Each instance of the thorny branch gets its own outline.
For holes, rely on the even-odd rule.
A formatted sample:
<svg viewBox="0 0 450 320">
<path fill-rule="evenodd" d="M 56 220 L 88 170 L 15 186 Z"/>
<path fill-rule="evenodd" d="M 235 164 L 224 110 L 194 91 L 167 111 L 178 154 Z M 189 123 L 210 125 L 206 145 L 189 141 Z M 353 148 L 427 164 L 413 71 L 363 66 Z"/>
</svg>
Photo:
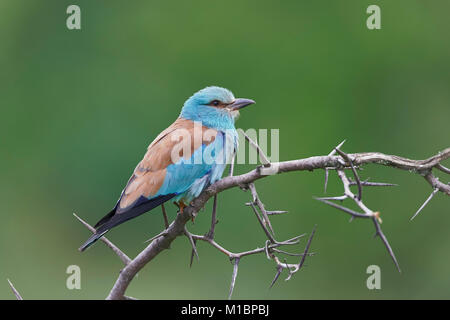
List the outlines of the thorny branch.
<svg viewBox="0 0 450 320">
<path fill-rule="evenodd" d="M 243 257 L 255 254 L 265 253 L 268 259 L 275 262 L 277 271 L 270 287 L 276 282 L 283 270 L 288 270 L 288 280 L 301 269 L 307 256 L 314 255 L 308 251 L 316 228 L 312 231 L 303 253 L 293 253 L 281 250 L 280 247 L 297 244 L 304 235 L 300 235 L 284 241 L 277 241 L 270 223 L 269 216 L 283 214 L 287 211 L 267 211 L 256 192 L 255 181 L 267 177 L 262 171 L 260 167 L 241 175 L 233 175 L 233 165 L 229 176 L 218 181 L 207 188 L 180 214 L 161 233 L 149 240 L 150 244 L 133 259 L 130 259 L 106 238 L 101 238 L 121 259 L 125 265 L 106 299 L 131 299 L 124 295 L 129 285 L 139 271 L 148 263 L 161 252 L 169 247 L 173 240 L 179 236 L 186 235 L 192 246 L 191 265 L 194 257 L 199 255 L 196 245 L 198 241 L 206 242 L 229 258 L 233 265 L 232 277 L 229 294 L 230 299 L 235 286 L 238 271 L 239 263 Z M 362 191 L 364 187 L 381 186 L 391 186 L 395 184 L 361 181 L 356 170 L 367 164 L 378 164 L 404 170 L 421 175 L 432 188 L 434 192 L 421 207 L 419 213 L 438 191 L 450 196 L 450 184 L 441 182 L 433 173 L 433 168 L 446 174 L 450 174 L 450 169 L 446 168 L 441 162 L 450 158 L 450 147 L 425 160 L 413 160 L 393 155 L 387 155 L 379 152 L 347 154 L 341 150 L 344 141 L 328 155 L 275 163 L 270 163 L 255 142 L 247 139 L 259 151 L 264 167 L 277 166 L 277 174 L 294 171 L 312 171 L 316 169 L 325 169 L 325 191 L 328 180 L 329 170 L 336 171 L 344 187 L 344 194 L 340 196 L 320 198 L 316 198 L 329 205 L 350 215 L 351 219 L 360 218 L 372 219 L 375 229 L 375 235 L 380 237 L 400 272 L 399 266 L 392 249 L 386 237 L 381 230 L 381 220 L 379 211 L 373 211 L 367 207 L 362 198 Z M 252 195 L 252 201 L 246 205 L 251 207 L 257 219 L 267 238 L 264 246 L 244 252 L 234 253 L 226 249 L 214 240 L 214 232 L 217 221 L 216 215 L 217 205 L 217 195 L 223 191 L 235 187 L 239 187 L 245 190 L 249 189 Z M 210 230 L 204 235 L 191 234 L 186 228 L 186 223 L 197 215 L 211 197 L 215 197 Z M 355 211 L 338 204 L 333 201 L 346 199 L 353 200 L 362 212 Z M 277 254 L 284 254 L 290 256 L 300 256 L 301 260 L 296 264 L 281 261 Z M 352 192 L 350 187 L 356 185 L 358 189 L 357 196 Z M 348 178 L 345 171 L 351 170 L 354 181 Z M 92 227 L 78 218 L 84 224 L 92 231 Z"/>
<path fill-rule="evenodd" d="M 307 250 L 302 254 L 294 254 L 276 249 L 276 248 L 287 245 L 294 245 L 299 243 L 299 239 L 304 236 L 304 234 L 284 241 L 277 241 L 272 235 L 268 228 L 268 224 L 266 224 L 257 208 L 259 207 L 262 215 L 262 210 L 265 210 L 263 205 L 256 192 L 255 186 L 253 184 L 249 184 L 249 188 L 253 193 L 253 202 L 248 203 L 247 205 L 251 206 L 264 232 L 268 239 L 263 247 L 248 251 L 238 253 L 234 253 L 224 248 L 214 240 L 214 227 L 216 223 L 214 210 L 215 206 L 213 206 L 213 211 L 211 227 L 209 232 L 202 236 L 189 233 L 187 235 L 189 239 L 199 240 L 206 242 L 224 254 L 228 256 L 229 260 L 233 263 L 233 268 L 232 279 L 228 298 L 230 299 L 234 289 L 238 270 L 238 264 L 243 257 L 255 254 L 266 253 L 267 258 L 276 262 L 277 266 L 277 271 L 280 264 L 279 260 L 275 253 L 276 252 L 291 255 L 300 255 L 305 258 L 308 254 Z M 300 269 L 301 265 L 291 265 L 294 270 L 289 270 L 289 277 Z M 194 241 L 190 241 L 193 246 L 193 251 L 196 251 Z M 192 254 L 191 256 L 191 265 L 192 263 Z"/>
<path fill-rule="evenodd" d="M 393 251 L 387 239 L 383 233 L 380 226 L 381 220 L 379 216 L 379 212 L 374 212 L 365 205 L 362 200 L 362 191 L 363 185 L 359 177 L 352 160 L 349 156 L 338 148 L 335 148 L 336 151 L 351 168 L 355 181 L 353 184 L 356 184 L 358 188 L 358 195 L 355 195 L 350 189 L 351 181 L 342 169 L 337 169 L 338 176 L 341 180 L 344 187 L 344 195 L 342 196 L 322 198 L 315 198 L 335 208 L 343 211 L 351 215 L 351 220 L 358 218 L 371 218 L 375 227 L 375 236 L 379 236 L 386 247 L 399 272 L 401 272 L 400 267 Z M 342 201 L 346 199 L 352 199 L 356 204 L 364 213 L 359 213 L 331 202 L 328 200 L 338 200 Z M 391 186 L 391 184 L 375 183 L 376 186 Z M 370 184 L 366 184 L 366 186 L 371 186 Z"/>
</svg>

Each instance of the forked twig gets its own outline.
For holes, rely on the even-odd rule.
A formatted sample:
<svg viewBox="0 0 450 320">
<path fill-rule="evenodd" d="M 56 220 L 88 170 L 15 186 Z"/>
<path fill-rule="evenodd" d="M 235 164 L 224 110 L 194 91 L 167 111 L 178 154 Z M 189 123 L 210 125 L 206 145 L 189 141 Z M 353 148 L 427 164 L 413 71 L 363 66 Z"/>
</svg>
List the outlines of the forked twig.
<svg viewBox="0 0 450 320">
<path fill-rule="evenodd" d="M 345 153 L 337 148 L 336 147 L 336 152 L 342 157 L 344 161 L 350 165 L 355 181 L 350 180 L 342 169 L 336 169 L 337 173 L 343 184 L 344 188 L 344 195 L 342 196 L 323 198 L 315 198 L 318 200 L 339 210 L 351 215 L 351 220 L 357 218 L 371 218 L 374 224 L 376 232 L 375 234 L 380 237 L 395 265 L 398 271 L 401 272 L 401 270 L 395 255 L 389 243 L 380 226 L 381 220 L 379 212 L 375 212 L 369 209 L 362 201 L 362 190 L 363 186 L 392 186 L 392 184 L 382 183 L 375 183 L 373 182 L 369 184 L 367 181 L 361 182 L 357 173 L 352 159 Z M 342 201 L 346 199 L 352 199 L 360 209 L 362 209 L 363 213 L 358 212 L 333 202 L 333 200 L 338 200 Z M 350 185 L 358 185 L 358 194 L 356 197 L 350 189 Z"/>
</svg>

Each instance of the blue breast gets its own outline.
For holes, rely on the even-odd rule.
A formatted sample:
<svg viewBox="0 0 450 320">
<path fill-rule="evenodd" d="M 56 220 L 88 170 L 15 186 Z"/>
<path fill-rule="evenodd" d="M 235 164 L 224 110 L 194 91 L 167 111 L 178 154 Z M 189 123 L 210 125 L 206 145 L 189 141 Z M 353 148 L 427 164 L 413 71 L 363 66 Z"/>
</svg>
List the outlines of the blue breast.
<svg viewBox="0 0 450 320">
<path fill-rule="evenodd" d="M 175 193 L 178 195 L 173 199 L 176 201 L 183 199 L 187 204 L 200 194 L 209 185 L 219 180 L 222 176 L 227 164 L 230 160 L 237 145 L 237 133 L 234 128 L 233 130 L 219 131 L 215 138 L 214 142 L 208 145 L 203 145 L 197 149 L 189 159 L 182 158 L 176 163 L 168 166 L 166 176 L 163 184 L 155 196 L 165 194 Z"/>
</svg>

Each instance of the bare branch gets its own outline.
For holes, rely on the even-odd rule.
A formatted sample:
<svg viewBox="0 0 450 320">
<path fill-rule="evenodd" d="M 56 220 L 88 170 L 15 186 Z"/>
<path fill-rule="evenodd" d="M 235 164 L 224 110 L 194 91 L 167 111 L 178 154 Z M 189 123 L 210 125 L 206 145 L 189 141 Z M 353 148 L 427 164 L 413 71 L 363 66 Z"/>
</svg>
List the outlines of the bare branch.
<svg viewBox="0 0 450 320">
<path fill-rule="evenodd" d="M 383 165 L 418 173 L 431 169 L 440 161 L 450 158 L 450 148 L 448 148 L 437 155 L 425 160 L 412 160 L 396 156 L 379 153 L 370 153 L 348 154 L 353 160 L 354 165 L 358 166 L 371 163 Z M 204 190 L 200 196 L 193 201 L 193 209 L 198 210 L 202 207 L 209 198 L 216 194 L 228 189 L 245 185 L 260 179 L 269 177 L 261 173 L 259 168 L 255 169 L 242 175 L 226 177 L 218 181 Z M 308 158 L 281 162 L 277 163 L 279 169 L 277 174 L 294 171 L 311 171 L 317 169 L 321 169 L 333 167 L 342 168 L 341 158 L 338 156 L 315 156 Z M 450 186 L 448 186 L 449 191 L 450 196 Z"/>
<path fill-rule="evenodd" d="M 450 185 L 441 182 L 432 173 L 433 168 L 448 173 L 439 162 L 450 158 L 450 147 L 443 151 L 425 160 L 412 160 L 397 156 L 374 152 L 366 153 L 346 154 L 351 161 L 343 161 L 343 157 L 334 155 L 319 156 L 276 163 L 278 169 L 277 174 L 295 171 L 311 171 L 316 169 L 335 170 L 344 185 L 344 193 L 345 199 L 352 199 L 364 213 L 360 213 L 338 205 L 326 199 L 317 199 L 349 214 L 354 218 L 371 218 L 375 226 L 376 232 L 382 240 L 398 269 L 398 263 L 388 242 L 381 229 L 379 212 L 370 210 L 362 201 L 362 191 L 356 196 L 349 190 L 353 182 L 346 177 L 344 170 L 351 169 L 357 181 L 356 169 L 367 164 L 378 164 L 419 174 L 435 189 L 437 189 L 445 194 L 450 195 Z M 150 244 L 122 270 L 107 299 L 125 299 L 125 292 L 130 283 L 138 272 L 157 255 L 170 246 L 173 240 L 185 233 L 185 224 L 201 210 L 210 198 L 225 190 L 235 187 L 249 186 L 257 180 L 269 177 L 262 173 L 260 167 L 238 176 L 231 175 L 216 182 L 204 190 L 189 206 L 185 208 L 183 214 L 179 214 L 164 232 L 153 238 Z M 300 236 L 281 242 L 277 242 L 265 225 L 268 224 L 262 219 L 277 212 L 263 209 L 253 201 L 250 205 L 254 212 L 270 243 L 260 248 L 239 253 L 234 253 L 224 248 L 208 236 L 191 235 L 192 242 L 200 240 L 208 243 L 234 261 L 232 284 L 230 291 L 231 296 L 237 274 L 239 260 L 244 256 L 266 252 L 277 265 L 277 274 L 280 269 L 289 269 L 289 277 L 299 269 L 300 264 L 282 263 L 275 254 L 280 252 L 272 250 L 283 245 L 292 245 L 298 243 Z M 367 182 L 356 182 L 359 187 L 381 185 Z M 262 157 L 262 164 L 271 165 L 267 158 Z M 306 251 L 302 257 L 309 255 Z M 263 218 L 259 214 L 258 209 L 260 210 Z M 278 273 L 273 282 L 279 277 Z M 338 200 L 344 200 L 343 196 Z"/>
<path fill-rule="evenodd" d="M 178 214 L 175 219 L 164 232 L 164 234 L 156 238 L 142 251 L 120 272 L 119 276 L 109 294 L 107 298 L 109 300 L 121 300 L 125 299 L 125 292 L 131 282 L 139 271 L 149 262 L 161 252 L 170 247 L 170 245 L 175 238 L 184 234 L 184 230 L 185 224 L 193 217 L 190 207 L 184 209 L 183 214 Z"/>
<path fill-rule="evenodd" d="M 290 264 L 285 261 L 284 263 L 281 263 L 278 257 L 274 256 L 273 257 L 273 258 L 277 264 L 277 272 L 270 286 L 270 288 L 272 287 L 279 277 L 283 269 L 289 270 L 288 271 L 288 275 L 285 281 L 289 281 L 296 272 L 297 272 L 303 267 L 306 257 L 310 255 L 308 251 L 309 251 L 311 244 L 313 238 L 316 230 L 317 226 L 314 226 L 310 236 L 306 245 L 304 251 L 301 255 L 301 259 L 299 263 L 297 264 Z"/>
<path fill-rule="evenodd" d="M 342 169 L 337 169 L 337 173 L 343 184 L 344 188 L 344 196 L 325 199 L 321 198 L 317 198 L 317 200 L 321 201 L 335 208 L 343 211 L 351 215 L 352 219 L 357 218 L 372 218 L 376 231 L 376 235 L 380 236 L 381 239 L 397 268 L 400 273 L 401 271 L 398 262 L 390 245 L 380 226 L 381 220 L 379 216 L 379 212 L 374 212 L 365 205 L 362 200 L 362 190 L 363 184 L 360 180 L 350 157 L 345 153 L 338 149 L 336 150 L 346 162 L 350 164 L 358 189 L 358 196 L 355 196 L 350 189 L 352 182 L 347 177 L 345 173 Z M 365 213 L 359 213 L 338 204 L 328 201 L 329 200 L 337 200 L 352 199 Z"/>
</svg>

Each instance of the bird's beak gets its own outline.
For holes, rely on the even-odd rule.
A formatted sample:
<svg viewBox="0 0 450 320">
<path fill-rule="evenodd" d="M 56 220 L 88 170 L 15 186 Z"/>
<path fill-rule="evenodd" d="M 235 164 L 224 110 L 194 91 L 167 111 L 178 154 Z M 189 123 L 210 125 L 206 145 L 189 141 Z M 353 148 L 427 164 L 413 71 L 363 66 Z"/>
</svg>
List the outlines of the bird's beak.
<svg viewBox="0 0 450 320">
<path fill-rule="evenodd" d="M 234 111 L 237 110 L 241 109 L 245 107 L 255 103 L 255 101 L 250 99 L 238 98 L 233 103 L 229 105 L 229 108 Z"/>
</svg>

